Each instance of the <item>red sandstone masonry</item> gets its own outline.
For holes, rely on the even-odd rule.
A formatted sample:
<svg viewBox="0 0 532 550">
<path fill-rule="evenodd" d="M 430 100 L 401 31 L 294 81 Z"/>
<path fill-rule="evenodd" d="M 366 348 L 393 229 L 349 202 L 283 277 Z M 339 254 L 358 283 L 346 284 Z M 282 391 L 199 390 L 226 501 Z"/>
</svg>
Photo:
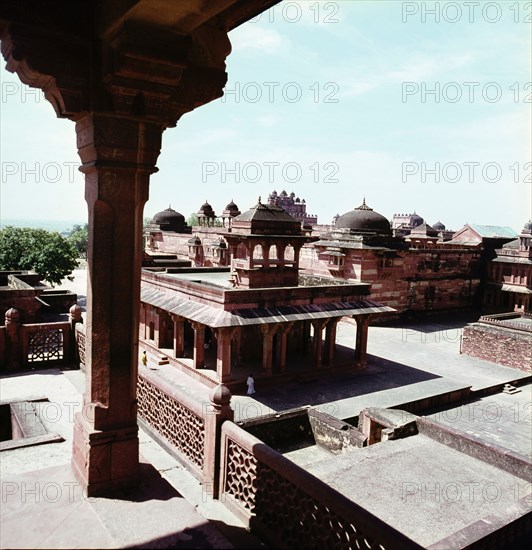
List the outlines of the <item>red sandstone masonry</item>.
<svg viewBox="0 0 532 550">
<path fill-rule="evenodd" d="M 357 546 L 372 548 L 375 542 L 385 548 L 418 550 L 419 545 L 273 449 L 229 420 L 222 425 L 222 440 L 220 474 L 220 500 L 262 537 L 273 547 L 280 548 L 334 547 L 343 548 L 353 548 L 355 539 Z M 311 521 L 312 529 L 304 529 Z"/>
<path fill-rule="evenodd" d="M 528 372 L 532 372 L 532 334 L 508 328 L 498 327 L 477 323 L 464 326 L 462 345 L 462 353 L 506 366 L 516 368 Z"/>
</svg>

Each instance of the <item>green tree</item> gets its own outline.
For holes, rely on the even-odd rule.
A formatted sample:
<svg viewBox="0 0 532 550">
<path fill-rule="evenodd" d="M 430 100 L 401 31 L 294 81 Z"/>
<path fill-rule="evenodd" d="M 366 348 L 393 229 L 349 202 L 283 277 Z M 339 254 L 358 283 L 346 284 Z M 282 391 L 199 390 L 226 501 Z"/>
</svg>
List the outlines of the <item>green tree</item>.
<svg viewBox="0 0 532 550">
<path fill-rule="evenodd" d="M 58 232 L 50 232 L 42 229 L 18 228 L 10 226 L 0 230 L 0 270 L 32 270 L 38 273 L 42 278 L 53 286 L 60 283 L 63 279 L 74 280 L 70 275 L 78 264 L 77 260 L 78 256 L 77 251 L 68 239 L 63 237 Z"/>
<path fill-rule="evenodd" d="M 191 213 L 187 220 L 187 224 L 192 227 L 198 226 L 199 224 L 199 219 L 196 213 Z"/>
<path fill-rule="evenodd" d="M 88 234 L 88 224 L 81 225 L 74 225 L 67 238 L 74 247 L 78 253 L 78 257 L 83 258 L 87 258 Z"/>
</svg>

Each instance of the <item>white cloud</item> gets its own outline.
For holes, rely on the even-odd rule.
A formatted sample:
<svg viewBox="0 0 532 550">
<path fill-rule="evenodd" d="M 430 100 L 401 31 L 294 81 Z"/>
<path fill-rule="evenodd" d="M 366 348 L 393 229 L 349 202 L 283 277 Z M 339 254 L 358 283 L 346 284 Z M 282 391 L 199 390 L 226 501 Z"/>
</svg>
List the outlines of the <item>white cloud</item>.
<svg viewBox="0 0 532 550">
<path fill-rule="evenodd" d="M 471 65 L 476 57 L 470 53 L 456 54 L 436 56 L 416 55 L 397 68 L 391 69 L 360 67 L 355 72 L 359 74 L 361 78 L 356 76 L 349 82 L 342 82 L 342 95 L 346 97 L 358 96 L 374 90 L 382 86 L 411 82 L 417 83 L 433 78 L 440 80 L 453 80 L 452 75 L 445 75 L 450 72 Z M 370 77 L 366 78 L 369 73 Z"/>
<path fill-rule="evenodd" d="M 277 123 L 277 118 L 271 115 L 266 115 L 257 118 L 257 121 L 260 126 L 269 128 L 275 126 Z"/>
<path fill-rule="evenodd" d="M 233 47 L 233 51 L 240 50 L 257 50 L 263 53 L 272 55 L 282 53 L 287 53 L 291 45 L 291 41 L 274 29 L 262 28 L 255 24 L 247 24 L 239 27 L 232 32 L 230 36 Z"/>
</svg>

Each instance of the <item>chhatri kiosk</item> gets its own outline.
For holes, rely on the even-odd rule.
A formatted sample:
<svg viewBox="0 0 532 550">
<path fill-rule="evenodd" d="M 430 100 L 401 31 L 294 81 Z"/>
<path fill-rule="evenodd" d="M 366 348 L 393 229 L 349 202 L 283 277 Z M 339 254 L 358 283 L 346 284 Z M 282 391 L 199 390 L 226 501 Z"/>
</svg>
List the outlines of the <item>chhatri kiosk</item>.
<svg viewBox="0 0 532 550">
<path fill-rule="evenodd" d="M 140 339 L 142 347 L 159 359 L 188 372 L 209 385 L 224 383 L 231 387 L 242 382 L 249 372 L 266 377 L 295 374 L 305 370 L 334 367 L 337 323 L 344 317 L 352 317 L 356 322 L 356 345 L 351 364 L 353 368 L 365 367 L 368 326 L 371 318 L 395 310 L 369 300 L 370 284 L 349 283 L 299 275 L 299 254 L 303 245 L 314 239 L 302 232 L 301 223 L 276 205 L 261 203 L 260 198 L 256 205 L 233 219 L 230 229 L 222 234 L 230 252 L 230 268 L 209 268 L 143 269 L 142 279 Z"/>
</svg>

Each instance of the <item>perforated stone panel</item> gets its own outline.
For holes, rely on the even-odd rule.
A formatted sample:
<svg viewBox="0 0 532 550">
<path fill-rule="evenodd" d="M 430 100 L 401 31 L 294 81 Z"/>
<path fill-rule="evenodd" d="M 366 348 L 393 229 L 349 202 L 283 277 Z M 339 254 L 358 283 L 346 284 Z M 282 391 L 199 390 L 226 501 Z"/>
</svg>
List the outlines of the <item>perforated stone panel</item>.
<svg viewBox="0 0 532 550">
<path fill-rule="evenodd" d="M 250 453 L 232 440 L 228 440 L 227 473 L 224 490 L 248 510 L 256 515 L 258 519 L 274 533 L 283 547 L 300 548 L 375 549 L 385 548 L 365 535 L 360 528 L 348 521 L 258 460 Z"/>
<path fill-rule="evenodd" d="M 179 451 L 194 464 L 203 469 L 205 441 L 205 427 L 203 419 L 181 404 L 173 398 L 139 375 L 137 388 L 138 408 L 138 414 L 152 427 L 165 438 Z"/>
<path fill-rule="evenodd" d="M 64 354 L 63 345 L 63 331 L 60 329 L 41 329 L 34 332 L 30 332 L 27 337 L 28 339 L 28 353 L 27 358 L 28 362 L 36 362 L 62 359 Z"/>
</svg>

